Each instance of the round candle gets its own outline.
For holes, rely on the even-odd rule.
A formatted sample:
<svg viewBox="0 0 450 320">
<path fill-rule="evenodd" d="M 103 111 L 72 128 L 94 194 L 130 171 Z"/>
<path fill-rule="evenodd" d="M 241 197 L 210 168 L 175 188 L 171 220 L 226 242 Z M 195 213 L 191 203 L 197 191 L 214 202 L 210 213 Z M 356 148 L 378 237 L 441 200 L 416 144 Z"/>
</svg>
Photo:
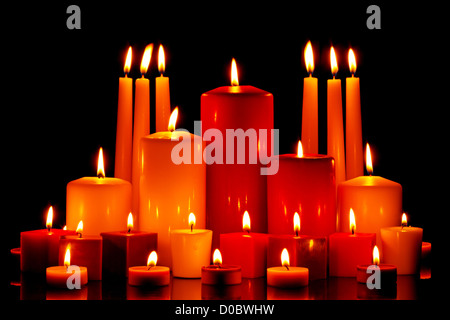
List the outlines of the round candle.
<svg viewBox="0 0 450 320">
<path fill-rule="evenodd" d="M 366 284 L 369 277 L 370 277 L 374 274 L 378 274 L 380 283 L 379 284 L 382 289 L 385 286 L 391 286 L 395 284 L 397 280 L 397 266 L 390 264 L 380 264 L 379 253 L 377 246 L 374 246 L 373 253 L 373 265 L 357 265 L 357 271 L 356 276 L 357 282 Z M 377 283 L 375 279 L 375 286 Z"/>
<path fill-rule="evenodd" d="M 266 129 L 269 134 L 274 124 L 273 109 L 273 97 L 271 93 L 251 86 L 240 86 L 237 77 L 237 69 L 233 63 L 232 73 L 236 75 L 232 80 L 232 85 L 216 88 L 201 95 L 201 103 L 202 136 L 206 139 L 205 132 L 210 129 L 217 129 L 223 134 L 223 147 L 233 142 L 234 152 L 233 165 L 227 158 L 226 148 L 221 152 L 215 149 L 215 157 L 207 153 L 208 146 L 205 150 L 205 157 L 215 162 L 207 166 L 207 184 L 206 209 L 208 213 L 207 222 L 207 228 L 213 230 L 213 247 L 219 247 L 219 234 L 241 230 L 241 217 L 244 211 L 252 212 L 254 219 L 253 231 L 262 233 L 267 232 L 266 176 L 261 175 L 261 163 L 251 164 L 246 151 L 245 164 L 237 164 L 237 151 L 255 150 L 257 146 L 251 145 L 243 150 L 238 150 L 235 137 L 227 139 L 226 131 L 240 129 L 244 131 L 255 130 L 256 138 L 259 148 L 259 154 L 272 150 L 272 146 L 264 141 L 259 134 L 259 129 Z M 210 148 L 217 145 L 217 141 L 212 141 L 207 144 Z"/>
<path fill-rule="evenodd" d="M 282 267 L 275 267 L 267 268 L 267 285 L 270 286 L 285 288 L 293 288 L 307 286 L 309 281 L 309 272 L 308 268 L 300 267 L 293 267 L 289 266 L 289 256 L 288 252 L 285 248 L 282 253 Z"/>
<path fill-rule="evenodd" d="M 156 77 L 155 82 L 155 93 L 156 109 L 155 113 L 156 119 L 156 132 L 161 132 L 166 130 L 170 115 L 170 96 L 169 77 L 164 77 L 165 67 L 165 57 L 164 50 L 162 45 L 160 45 L 158 55 L 158 68 L 160 73 L 160 77 Z"/>
<path fill-rule="evenodd" d="M 358 225 L 358 229 L 362 232 L 377 233 L 377 245 L 380 249 L 381 259 L 383 262 L 383 250 L 381 240 L 380 229 L 384 227 L 389 227 L 397 225 L 402 213 L 402 187 L 400 184 L 378 176 L 372 176 L 372 165 L 370 149 L 367 143 L 366 152 L 366 166 L 370 176 L 361 176 L 344 182 L 338 185 L 338 212 L 339 230 L 342 232 L 349 232 L 348 211 L 353 208 Z"/>
<path fill-rule="evenodd" d="M 149 256 L 147 266 L 138 266 L 130 267 L 128 273 L 128 281 L 129 285 L 134 286 L 164 286 L 169 285 L 170 281 L 170 268 L 163 266 L 156 266 L 157 259 L 157 255 L 155 251 L 152 251 Z"/>
<path fill-rule="evenodd" d="M 62 266 L 54 266 L 46 268 L 46 280 L 47 284 L 54 287 L 63 288 L 70 288 L 67 282 L 68 278 L 73 276 L 76 277 L 75 282 L 76 286 L 78 281 L 80 286 L 87 284 L 88 280 L 88 275 L 87 268 L 82 266 L 72 266 L 76 268 L 71 268 L 70 261 L 70 250 L 68 247 L 65 252 L 64 265 Z M 75 273 L 79 272 L 78 275 Z"/>
<path fill-rule="evenodd" d="M 189 221 L 190 229 L 178 229 L 170 231 L 170 241 L 172 257 L 172 273 L 174 277 L 191 278 L 200 278 L 202 275 L 202 267 L 208 265 L 210 258 L 212 235 L 212 231 L 204 229 L 194 229 L 196 219 L 194 214 L 192 212 L 189 216 Z"/>
<path fill-rule="evenodd" d="M 415 227 L 407 227 L 406 215 L 403 215 L 401 227 L 389 227 L 381 229 L 381 240 L 383 248 L 382 262 L 396 265 L 398 269 L 398 274 L 403 275 L 420 273 L 420 263 L 422 247 L 422 243 L 423 229 Z"/>
<path fill-rule="evenodd" d="M 66 221 L 68 229 L 75 229 L 81 219 L 85 226 L 84 233 L 92 235 L 98 235 L 102 232 L 120 230 L 123 222 L 131 210 L 131 183 L 121 179 L 104 177 L 103 161 L 102 150 L 100 147 L 98 171 L 98 177 L 85 177 L 72 181 L 67 184 L 67 204 Z"/>
<path fill-rule="evenodd" d="M 173 131 L 175 127 L 176 116 L 178 109 L 176 108 L 173 113 L 171 131 L 160 132 L 141 138 L 141 157 L 142 165 L 140 179 L 140 193 L 139 226 L 140 230 L 158 233 L 158 247 L 161 263 L 171 267 L 170 230 L 185 228 L 188 224 L 186 212 L 195 212 L 197 226 L 201 229 L 205 227 L 205 194 L 206 172 L 205 163 L 198 164 L 194 163 L 195 153 L 203 150 L 203 143 L 199 137 L 184 131 Z M 172 152 L 180 146 L 183 148 L 183 157 L 189 159 L 184 162 L 177 164 L 172 159 Z"/>
<path fill-rule="evenodd" d="M 201 280 L 202 284 L 211 285 L 234 285 L 242 283 L 241 266 L 231 265 L 222 265 L 222 257 L 220 251 L 216 249 L 213 255 L 213 265 L 205 266 L 201 267 Z"/>
<path fill-rule="evenodd" d="M 290 234 L 292 230 L 292 217 L 291 212 L 299 212 L 302 223 L 302 232 L 312 236 L 327 236 L 336 231 L 336 199 L 335 168 L 333 158 L 325 155 L 303 154 L 300 140 L 298 144 L 297 154 L 285 154 L 278 157 L 279 169 L 276 174 L 267 176 L 268 233 L 273 234 Z"/>
</svg>

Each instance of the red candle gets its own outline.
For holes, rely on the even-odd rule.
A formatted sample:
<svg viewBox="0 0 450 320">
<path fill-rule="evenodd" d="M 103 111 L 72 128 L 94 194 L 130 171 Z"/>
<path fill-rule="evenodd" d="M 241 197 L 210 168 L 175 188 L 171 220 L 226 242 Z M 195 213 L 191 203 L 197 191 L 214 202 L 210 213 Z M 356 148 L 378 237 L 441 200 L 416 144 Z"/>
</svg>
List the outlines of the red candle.
<svg viewBox="0 0 450 320">
<path fill-rule="evenodd" d="M 267 257 L 266 259 L 268 235 L 260 233 L 250 233 L 250 220 L 247 210 L 243 217 L 243 226 L 244 232 L 220 234 L 220 249 L 222 253 L 224 261 L 233 265 L 240 265 L 242 269 L 242 277 L 247 278 L 254 278 L 266 276 L 266 269 Z"/>
<path fill-rule="evenodd" d="M 220 251 L 216 249 L 213 255 L 213 265 L 207 266 L 202 267 L 201 276 L 202 284 L 211 285 L 233 285 L 240 284 L 242 280 L 241 273 L 241 267 L 232 265 L 222 265 L 222 257 Z"/>
<path fill-rule="evenodd" d="M 67 247 L 70 246 L 71 258 L 71 264 L 79 266 L 85 266 L 89 271 L 89 280 L 102 280 L 102 239 L 100 236 L 92 235 L 83 235 L 83 223 L 81 220 L 76 231 L 79 235 L 65 236 L 61 237 L 59 244 L 59 265 L 64 265 L 64 257 Z"/>
<path fill-rule="evenodd" d="M 379 252 L 377 247 L 375 244 L 373 251 L 373 261 L 372 265 L 365 264 L 357 266 L 357 275 L 356 273 L 357 282 L 360 283 L 367 284 L 368 281 L 373 284 L 375 288 L 379 287 L 381 288 L 389 286 L 395 285 L 397 280 L 397 266 L 390 264 L 379 264 Z M 379 283 L 377 283 L 378 279 L 373 282 L 368 278 L 375 274 L 379 274 Z"/>
<path fill-rule="evenodd" d="M 129 213 L 127 221 L 127 231 L 105 232 L 100 234 L 103 239 L 102 257 L 103 261 L 103 270 L 106 276 L 115 276 L 124 277 L 128 276 L 128 268 L 134 266 L 145 265 L 146 261 L 145 257 L 149 250 L 153 251 L 157 249 L 157 240 L 159 234 L 133 230 L 133 217 L 132 213 Z"/>
<path fill-rule="evenodd" d="M 290 265 L 292 266 L 305 267 L 309 269 L 309 279 L 311 280 L 327 278 L 327 239 L 324 237 L 301 235 L 299 234 L 300 228 L 300 219 L 297 211 L 294 215 L 294 235 L 269 235 L 268 239 L 267 260 L 267 267 L 279 266 L 279 257 L 285 247 L 290 253 Z"/>
<path fill-rule="evenodd" d="M 169 285 L 170 281 L 170 270 L 168 267 L 160 266 L 156 266 L 157 259 L 157 255 L 155 251 L 152 251 L 148 257 L 147 266 L 138 266 L 130 267 L 128 274 L 129 275 L 128 280 L 129 285 L 134 286 L 164 286 Z"/>
<path fill-rule="evenodd" d="M 298 267 L 291 267 L 289 261 L 289 254 L 286 248 L 282 252 L 281 256 L 282 262 L 282 267 L 272 267 L 267 269 L 267 285 L 270 286 L 285 288 L 295 288 L 300 287 L 307 286 L 309 281 L 309 273 L 308 268 Z"/>
<path fill-rule="evenodd" d="M 356 227 L 353 210 L 350 210 L 350 233 L 335 233 L 329 236 L 329 276 L 348 277 L 352 277 L 356 276 L 356 266 L 359 264 L 369 264 L 372 260 L 372 250 L 376 242 L 376 233 L 355 233 Z"/>
<path fill-rule="evenodd" d="M 21 252 L 20 259 L 20 267 L 22 272 L 33 272 L 38 273 L 45 272 L 46 267 L 58 265 L 59 245 L 60 237 L 64 235 L 76 235 L 75 231 L 56 229 L 52 229 L 53 209 L 51 206 L 48 211 L 46 225 L 47 229 L 44 229 L 20 232 L 20 239 Z"/>
<path fill-rule="evenodd" d="M 46 268 L 46 280 L 47 284 L 54 287 L 72 289 L 79 289 L 88 282 L 88 277 L 87 268 L 82 266 L 74 266 L 77 268 L 71 268 L 71 259 L 70 248 L 66 248 L 63 261 L 64 265 L 50 267 Z M 71 277 L 75 277 L 74 281 L 68 279 Z"/>
<path fill-rule="evenodd" d="M 267 139 L 261 139 L 258 129 L 266 129 L 269 135 L 273 126 L 274 121 L 273 112 L 273 94 L 251 86 L 238 86 L 237 69 L 231 69 L 236 71 L 236 76 L 232 81 L 232 85 L 216 88 L 201 95 L 201 103 L 202 136 L 206 139 L 205 132 L 213 127 L 223 134 L 223 146 L 234 142 L 234 162 L 230 164 L 225 147 L 222 153 L 215 149 L 215 162 L 207 166 L 206 210 L 208 214 L 206 224 L 207 229 L 213 230 L 213 247 L 217 247 L 220 233 L 235 232 L 241 230 L 240 220 L 244 211 L 252 212 L 254 219 L 253 231 L 258 232 L 267 232 L 266 176 L 261 175 L 261 162 L 256 160 L 256 164 L 250 164 L 248 153 L 252 149 L 258 149 L 260 155 L 273 147 L 266 143 Z M 246 133 L 250 129 L 255 131 L 258 147 L 247 142 L 245 150 L 238 150 L 236 139 L 226 139 L 226 129 L 232 130 L 241 129 Z M 237 164 L 236 156 L 238 151 L 245 152 L 245 164 Z M 212 140 L 205 149 L 206 161 L 211 161 L 212 154 L 206 151 L 214 145 Z M 219 143 L 216 140 L 214 146 Z"/>
<path fill-rule="evenodd" d="M 303 224 L 302 231 L 306 234 L 314 236 L 327 236 L 336 231 L 336 193 L 334 160 L 331 156 L 311 154 L 303 154 L 300 140 L 298 144 L 297 154 L 290 154 L 280 155 L 278 160 L 273 161 L 279 161 L 279 169 L 277 174 L 267 176 L 268 227 L 268 234 L 289 234 L 292 230 L 292 216 L 287 212 L 299 212 Z"/>
</svg>

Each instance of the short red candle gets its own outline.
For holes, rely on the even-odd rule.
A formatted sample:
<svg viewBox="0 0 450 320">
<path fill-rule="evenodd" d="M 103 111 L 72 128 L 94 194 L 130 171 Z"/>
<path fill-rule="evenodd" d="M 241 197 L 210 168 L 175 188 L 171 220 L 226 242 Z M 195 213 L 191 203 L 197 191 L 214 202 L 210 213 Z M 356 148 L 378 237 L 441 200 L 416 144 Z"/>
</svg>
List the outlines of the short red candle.
<svg viewBox="0 0 450 320">
<path fill-rule="evenodd" d="M 267 176 L 268 229 L 269 234 L 290 234 L 292 230 L 292 217 L 290 213 L 299 212 L 302 223 L 302 233 L 314 236 L 327 236 L 336 231 L 336 193 L 334 161 L 332 157 L 324 155 L 305 154 L 301 156 L 297 154 L 286 154 L 278 156 L 279 168 L 278 173 Z"/>
<path fill-rule="evenodd" d="M 128 281 L 129 285 L 134 286 L 164 286 L 169 285 L 170 281 L 170 270 L 168 267 L 160 266 L 156 266 L 157 255 L 155 251 L 152 251 L 149 256 L 147 262 L 147 266 L 138 266 L 130 267 L 128 271 Z"/>
<path fill-rule="evenodd" d="M 67 288 L 67 279 L 75 273 L 75 271 L 67 272 L 67 266 L 53 266 L 46 268 L 46 278 L 47 284 L 54 287 L 63 288 Z M 79 267 L 80 273 L 80 286 L 87 284 L 88 280 L 88 275 L 86 267 Z"/>
<path fill-rule="evenodd" d="M 211 285 L 234 285 L 242 283 L 241 266 L 227 265 L 222 265 L 222 257 L 220 251 L 216 249 L 213 256 L 213 265 L 207 266 L 202 267 L 201 274 L 202 284 Z"/>
<path fill-rule="evenodd" d="M 214 89 L 202 94 L 201 99 L 202 136 L 204 137 L 205 131 L 212 128 L 218 129 L 223 135 L 223 155 L 220 159 L 224 164 L 213 163 L 207 166 L 206 195 L 206 212 L 208 212 L 206 223 L 207 229 L 213 230 L 213 247 L 217 247 L 219 243 L 219 235 L 223 233 L 235 232 L 241 230 L 240 217 L 245 210 L 251 211 L 255 222 L 252 229 L 256 232 L 267 232 L 266 176 L 261 175 L 261 164 L 259 160 L 254 164 L 249 164 L 249 151 L 248 142 L 246 142 L 245 159 L 245 164 L 238 164 L 236 159 L 237 153 L 236 143 L 234 143 L 234 164 L 226 164 L 226 129 L 256 130 L 257 139 L 260 153 L 271 149 L 270 138 L 269 136 L 274 123 L 273 106 L 273 97 L 271 93 L 251 86 L 240 86 L 236 84 L 231 86 L 225 86 Z M 259 134 L 259 129 L 267 129 L 269 144 L 264 143 Z"/>
<path fill-rule="evenodd" d="M 282 260 L 282 266 L 276 267 L 272 267 L 267 269 L 267 285 L 276 287 L 285 288 L 295 288 L 300 287 L 307 286 L 309 281 L 309 272 L 308 268 L 298 267 L 291 267 L 289 261 L 289 254 L 287 249 L 283 249 L 281 254 Z"/>
<path fill-rule="evenodd" d="M 374 274 L 375 270 L 379 270 L 381 282 L 381 286 L 390 286 L 396 283 L 397 277 L 397 267 L 393 265 L 389 264 L 368 265 L 366 264 L 364 265 L 357 265 L 357 271 L 356 276 L 357 282 L 365 284 L 370 276 Z"/>
</svg>

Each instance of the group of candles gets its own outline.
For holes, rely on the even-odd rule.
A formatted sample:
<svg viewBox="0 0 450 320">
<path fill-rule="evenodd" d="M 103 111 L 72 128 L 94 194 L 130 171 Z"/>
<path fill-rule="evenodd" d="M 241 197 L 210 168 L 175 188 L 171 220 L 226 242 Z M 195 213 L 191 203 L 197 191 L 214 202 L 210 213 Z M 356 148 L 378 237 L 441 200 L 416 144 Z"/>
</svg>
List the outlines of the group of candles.
<svg viewBox="0 0 450 320">
<path fill-rule="evenodd" d="M 261 164 L 230 164 L 218 161 L 206 166 L 204 162 L 173 163 L 171 156 L 176 144 L 187 144 L 191 159 L 205 152 L 207 140 L 184 131 L 175 131 L 177 107 L 169 118 L 170 98 L 168 77 L 164 77 L 164 49 L 159 48 L 159 69 L 162 77 L 156 78 L 156 133 L 150 135 L 150 95 L 149 80 L 144 78 L 150 63 L 153 45 L 146 46 L 141 65 L 142 78 L 135 81 L 133 126 L 133 81 L 127 76 L 131 65 L 131 46 L 128 52 L 124 69 L 125 77 L 119 78 L 119 89 L 115 167 L 115 178 L 105 177 L 102 148 L 99 153 L 97 176 L 78 179 L 67 183 L 66 231 L 52 228 L 52 206 L 48 212 L 47 229 L 21 232 L 21 271 L 26 272 L 47 272 L 47 283 L 64 287 L 72 272 L 68 271 L 71 264 L 80 266 L 82 284 L 108 276 L 126 276 L 130 285 L 160 286 L 169 284 L 170 276 L 185 278 L 202 278 L 202 283 L 209 285 L 233 285 L 241 283 L 241 278 L 267 277 L 267 285 L 286 288 L 306 286 L 310 280 L 324 279 L 328 276 L 355 277 L 363 283 L 368 268 L 379 268 L 383 274 L 402 274 L 418 274 L 422 245 L 422 229 L 407 226 L 406 215 L 402 213 L 402 189 L 401 184 L 373 175 L 370 148 L 366 146 L 366 165 L 369 176 L 363 176 L 363 153 L 359 91 L 359 79 L 355 77 L 356 61 L 352 50 L 348 53 L 351 76 L 346 82 L 346 142 L 344 151 L 341 84 L 335 77 L 337 70 L 335 52 L 331 47 L 332 80 L 328 80 L 327 101 L 328 155 L 318 155 L 318 136 L 317 79 L 312 77 L 314 66 L 312 49 L 310 41 L 305 50 L 305 62 L 309 77 L 305 78 L 303 96 L 302 139 L 296 154 L 273 155 L 279 169 L 276 174 L 265 176 L 260 173 Z M 202 135 L 208 128 L 216 128 L 225 134 L 226 129 L 273 129 L 273 94 L 251 86 L 239 86 L 236 64 L 233 65 L 231 85 L 208 91 L 201 96 Z M 273 143 L 258 138 L 258 149 L 272 150 Z M 214 157 L 225 159 L 227 154 Z"/>
</svg>

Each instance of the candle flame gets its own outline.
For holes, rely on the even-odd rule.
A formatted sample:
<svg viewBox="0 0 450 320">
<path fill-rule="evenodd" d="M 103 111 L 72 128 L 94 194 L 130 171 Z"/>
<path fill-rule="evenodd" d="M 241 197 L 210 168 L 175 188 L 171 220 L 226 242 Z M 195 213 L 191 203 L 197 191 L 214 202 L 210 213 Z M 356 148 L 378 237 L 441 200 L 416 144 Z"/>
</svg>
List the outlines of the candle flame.
<svg viewBox="0 0 450 320">
<path fill-rule="evenodd" d="M 76 231 L 81 237 L 81 235 L 83 232 L 83 222 L 84 221 L 80 220 L 76 229 Z"/>
<path fill-rule="evenodd" d="M 354 212 L 352 208 L 350 208 L 349 219 L 350 230 L 352 234 L 354 234 L 356 229 L 355 216 Z"/>
<path fill-rule="evenodd" d="M 194 213 L 190 213 L 189 216 L 189 225 L 191 229 L 192 230 L 196 223 L 196 218 Z"/>
<path fill-rule="evenodd" d="M 46 222 L 46 226 L 48 230 L 49 229 L 52 227 L 53 215 L 53 208 L 51 205 L 48 210 Z"/>
<path fill-rule="evenodd" d="M 130 231 L 132 230 L 134 225 L 133 216 L 131 212 L 130 212 L 127 219 L 127 226 L 128 232 L 132 232 Z"/>
<path fill-rule="evenodd" d="M 239 86 L 239 82 L 238 77 L 237 67 L 235 59 L 233 57 L 231 67 L 231 86 Z"/>
<path fill-rule="evenodd" d="M 151 59 L 153 47 L 153 44 L 150 44 L 146 46 L 141 62 L 140 71 L 142 76 L 144 76 L 146 73 L 148 69 Z"/>
<path fill-rule="evenodd" d="M 213 254 L 213 264 L 216 265 L 221 265 L 222 263 L 222 257 L 221 253 L 219 249 L 215 249 L 214 253 Z"/>
<path fill-rule="evenodd" d="M 165 55 L 164 50 L 162 45 L 159 46 L 158 57 L 158 69 L 161 75 L 165 72 Z"/>
<path fill-rule="evenodd" d="M 302 158 L 304 154 L 303 151 L 303 149 L 301 141 L 299 139 L 297 147 L 297 157 Z"/>
<path fill-rule="evenodd" d="M 357 68 L 355 55 L 352 49 L 350 47 L 348 54 L 349 68 L 352 75 L 353 76 L 356 71 L 356 66 Z"/>
<path fill-rule="evenodd" d="M 311 42 L 312 41 L 308 41 L 304 51 L 304 57 L 307 71 L 310 75 L 313 73 L 314 69 L 314 60 L 312 47 Z"/>
<path fill-rule="evenodd" d="M 251 229 L 250 219 L 248 211 L 245 211 L 243 217 L 243 230 L 249 232 Z"/>
<path fill-rule="evenodd" d="M 404 213 L 402 214 L 401 225 L 403 226 L 407 226 L 407 218 L 406 213 Z"/>
<path fill-rule="evenodd" d="M 380 262 L 379 255 L 379 251 L 376 245 L 375 244 L 373 251 L 373 264 L 378 266 L 378 265 Z"/>
<path fill-rule="evenodd" d="M 170 117 L 169 120 L 168 129 L 171 133 L 172 132 L 175 130 L 177 118 L 178 116 L 178 107 L 176 107 L 172 112 Z"/>
<path fill-rule="evenodd" d="M 132 51 L 132 47 L 130 46 L 128 50 L 124 66 L 124 72 L 126 76 L 129 72 L 131 67 Z"/>
<path fill-rule="evenodd" d="M 338 71 L 337 59 L 336 56 L 335 51 L 333 45 L 330 50 L 330 55 L 331 71 L 333 75 L 333 79 L 335 77 Z"/>
<path fill-rule="evenodd" d="M 66 268 L 70 266 L 71 255 L 70 254 L 70 245 L 71 244 L 67 245 L 64 259 L 64 265 Z"/>
<path fill-rule="evenodd" d="M 373 169 L 372 158 L 369 144 L 367 142 L 366 147 L 366 169 L 370 176 L 371 175 L 373 174 Z"/>
<path fill-rule="evenodd" d="M 149 267 L 153 267 L 156 266 L 158 257 L 157 258 L 157 254 L 156 251 L 152 251 L 149 255 L 147 262 L 147 266 Z"/>
<path fill-rule="evenodd" d="M 299 214 L 296 212 L 295 211 L 293 220 L 294 224 L 294 233 L 295 231 L 296 235 L 298 235 L 300 231 L 300 227 L 301 227 Z"/>
<path fill-rule="evenodd" d="M 285 268 L 289 269 L 290 263 L 289 254 L 286 248 L 284 248 L 281 255 L 282 266 L 287 267 Z"/>
<path fill-rule="evenodd" d="M 104 178 L 105 176 L 104 165 L 103 156 L 103 152 L 102 147 L 100 147 L 99 152 L 98 159 L 97 176 L 99 178 Z"/>
</svg>

